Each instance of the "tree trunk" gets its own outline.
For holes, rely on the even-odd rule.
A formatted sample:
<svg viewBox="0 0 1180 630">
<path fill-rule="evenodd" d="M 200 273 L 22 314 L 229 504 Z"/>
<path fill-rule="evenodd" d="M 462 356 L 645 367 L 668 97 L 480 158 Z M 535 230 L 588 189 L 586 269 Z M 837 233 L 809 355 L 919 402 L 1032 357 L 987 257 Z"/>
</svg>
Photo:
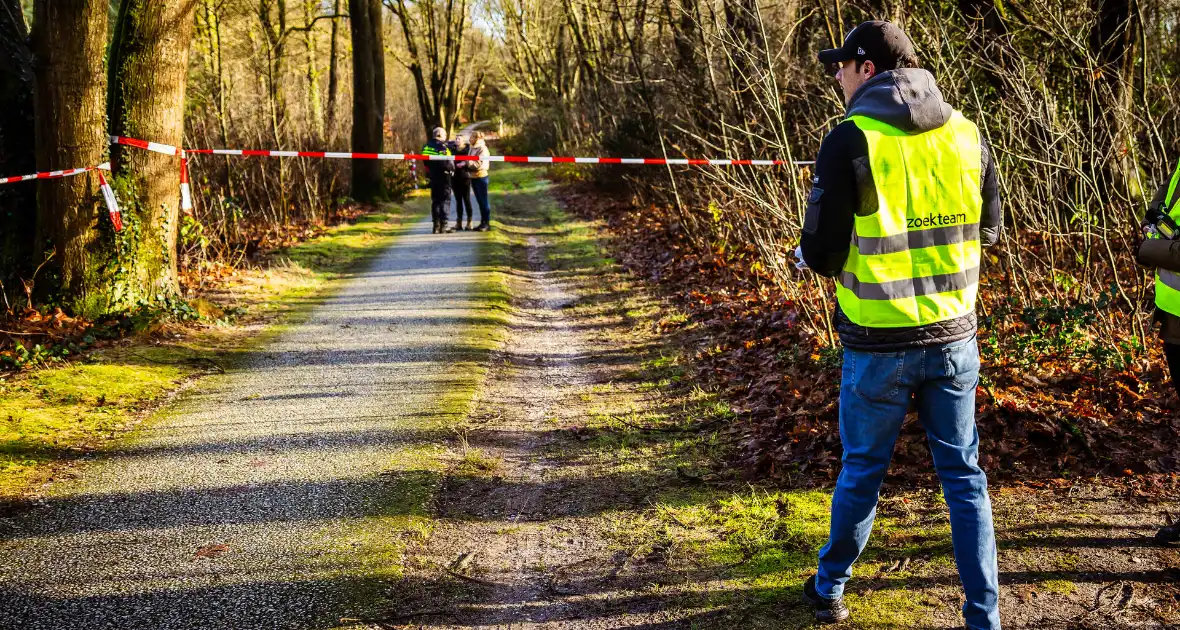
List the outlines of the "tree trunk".
<svg viewBox="0 0 1180 630">
<path fill-rule="evenodd" d="M 338 87 L 338 35 L 340 18 L 334 18 L 331 22 L 329 69 L 326 122 L 326 132 L 331 143 L 336 137 L 336 106 Z M 334 14 L 340 16 L 341 0 L 334 0 Z"/>
<path fill-rule="evenodd" d="M 122 0 L 109 60 L 111 89 L 108 104 L 111 133 L 180 147 L 183 140 L 183 123 L 189 48 L 197 3 L 190 0 Z M 179 196 L 179 172 L 177 158 L 130 147 L 112 147 L 112 161 L 119 184 L 126 197 L 127 246 L 120 267 L 126 269 L 125 275 L 116 279 L 116 295 L 125 302 L 155 301 L 178 291 L 176 249 Z"/>
<path fill-rule="evenodd" d="M 229 114 L 222 43 L 220 6 L 214 4 L 214 0 L 204 0 L 203 7 L 206 32 L 209 39 L 209 57 L 210 73 L 213 84 L 213 96 L 221 146 L 226 147 L 230 146 L 229 125 Z M 223 182 L 229 197 L 234 195 L 231 159 L 225 156 L 225 176 Z"/>
<path fill-rule="evenodd" d="M 351 31 L 353 47 L 353 111 L 352 152 L 379 153 L 383 151 L 383 129 L 385 104 L 384 57 L 381 0 L 349 0 Z M 354 199 L 366 202 L 375 201 L 383 196 L 384 190 L 381 165 L 379 160 L 352 160 L 351 194 Z"/>
<path fill-rule="evenodd" d="M 26 26 L 20 0 L 0 0 L 0 177 L 29 174 L 36 169 L 34 118 L 34 84 L 31 52 L 28 47 Z M 36 184 L 0 185 L 0 280 L 3 284 L 0 312 L 7 310 L 10 297 L 15 297 L 20 288 L 18 278 L 30 276 L 36 225 Z"/>
<path fill-rule="evenodd" d="M 469 114 L 469 123 L 473 124 L 477 122 L 478 105 L 485 79 L 485 73 L 481 70 L 479 73 L 472 93 Z"/>
<path fill-rule="evenodd" d="M 322 143 L 325 133 L 319 78 L 321 73 L 318 64 L 318 52 L 315 40 L 312 20 L 317 4 L 316 0 L 311 0 L 304 3 L 303 8 L 305 24 L 304 41 L 307 58 L 306 76 L 307 80 L 307 96 L 310 107 L 310 122 L 314 128 L 316 139 Z"/>
<path fill-rule="evenodd" d="M 284 144 L 287 112 L 286 94 L 283 83 L 286 72 L 286 38 L 288 34 L 286 22 L 287 10 L 286 0 L 278 0 L 277 5 L 272 7 L 271 0 L 260 0 L 258 11 L 259 21 L 267 41 L 267 71 L 266 82 L 271 118 L 272 134 L 276 147 L 282 148 Z"/>
<path fill-rule="evenodd" d="M 980 70 L 988 85 L 999 94 L 1004 88 L 1004 76 L 994 68 L 1003 64 L 1003 46 L 989 45 L 1008 35 L 1008 28 L 994 0 L 958 0 L 958 7 L 969 24 L 978 27 L 971 30 L 973 37 L 968 38 L 968 44 L 983 58 L 991 61 L 991 64 L 980 64 Z"/>
<path fill-rule="evenodd" d="M 1100 186 L 1114 185 L 1114 189 L 1111 193 L 1137 199 L 1151 192 L 1143 190 L 1136 161 L 1137 154 L 1132 110 L 1136 35 L 1140 26 L 1131 0 L 1091 0 L 1096 19 L 1090 33 L 1091 50 L 1097 65 L 1095 86 L 1100 88 L 1099 103 L 1105 114 L 1096 122 L 1096 132 L 1107 134 L 1111 147 L 1111 165 L 1105 170 Z"/>
<path fill-rule="evenodd" d="M 41 114 L 36 117 L 35 136 L 37 171 L 50 171 L 96 165 L 103 162 L 108 143 L 104 133 L 106 79 L 98 69 L 102 67 L 107 34 L 108 8 L 107 0 L 37 0 L 31 48 L 35 56 L 35 110 Z M 100 219 L 97 177 L 93 174 L 39 182 L 34 265 L 53 255 L 50 271 L 56 275 L 56 285 L 67 305 L 76 313 L 89 316 L 103 313 L 111 307 L 104 263 L 109 243 L 95 228 Z M 45 295 L 46 276 L 38 279 L 38 293 Z"/>
<path fill-rule="evenodd" d="M 727 0 L 724 4 L 724 8 L 727 26 L 741 50 L 735 54 L 730 64 L 731 80 L 738 106 L 738 110 L 743 113 L 743 122 L 748 123 L 749 112 L 756 111 L 756 97 L 753 90 L 752 84 L 759 71 L 756 59 L 760 57 L 765 45 L 758 24 L 758 16 L 759 6 L 756 0 Z"/>
</svg>

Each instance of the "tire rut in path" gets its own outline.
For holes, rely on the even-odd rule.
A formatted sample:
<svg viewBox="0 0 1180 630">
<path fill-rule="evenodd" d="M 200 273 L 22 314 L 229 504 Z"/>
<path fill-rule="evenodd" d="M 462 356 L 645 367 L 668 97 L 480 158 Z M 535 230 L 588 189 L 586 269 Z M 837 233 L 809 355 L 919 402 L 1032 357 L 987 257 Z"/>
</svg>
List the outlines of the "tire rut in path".
<svg viewBox="0 0 1180 630">
<path fill-rule="evenodd" d="M 529 238 L 528 269 L 513 280 L 516 311 L 507 344 L 498 354 L 466 431 L 460 438 L 457 459 L 436 501 L 437 529 L 417 555 L 417 566 L 395 591 L 390 621 L 414 628 L 560 628 L 681 627 L 675 619 L 690 612 L 668 607 L 668 602 L 642 593 L 652 576 L 634 569 L 627 553 L 611 549 L 601 514 L 609 510 L 639 508 L 645 504 L 591 464 L 568 456 L 571 439 L 563 427 L 580 422 L 590 408 L 584 397 L 590 386 L 606 379 L 582 328 L 566 314 L 575 299 L 545 266 L 544 244 Z M 498 461 L 491 472 L 473 471 L 468 461 Z"/>
</svg>

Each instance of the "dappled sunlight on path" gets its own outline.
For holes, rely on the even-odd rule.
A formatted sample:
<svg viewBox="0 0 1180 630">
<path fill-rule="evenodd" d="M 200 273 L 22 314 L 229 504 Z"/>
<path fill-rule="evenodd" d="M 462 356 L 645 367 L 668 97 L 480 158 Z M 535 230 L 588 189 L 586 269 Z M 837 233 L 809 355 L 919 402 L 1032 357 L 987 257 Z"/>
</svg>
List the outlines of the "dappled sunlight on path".
<svg viewBox="0 0 1180 630">
<path fill-rule="evenodd" d="M 247 356 L 246 368 L 216 377 L 125 443 L 99 456 L 78 481 L 60 483 L 35 507 L 0 522 L 0 617 L 6 627 L 39 628 L 87 627 L 152 628 L 333 627 L 352 602 L 383 579 L 399 575 L 406 541 L 422 535 L 422 504 L 439 481 L 435 456 L 448 424 L 464 414 L 475 376 L 463 368 L 484 359 L 488 341 L 473 336 L 495 320 L 481 294 L 490 272 L 481 266 L 482 234 L 430 235 L 428 223 L 420 223 L 370 266 L 273 343 Z"/>
</svg>

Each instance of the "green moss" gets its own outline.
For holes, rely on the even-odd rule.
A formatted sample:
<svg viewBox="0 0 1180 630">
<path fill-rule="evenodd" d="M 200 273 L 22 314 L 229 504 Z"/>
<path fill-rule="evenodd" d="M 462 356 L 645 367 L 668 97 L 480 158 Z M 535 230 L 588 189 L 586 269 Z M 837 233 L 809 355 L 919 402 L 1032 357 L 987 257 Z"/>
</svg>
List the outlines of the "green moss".
<svg viewBox="0 0 1180 630">
<path fill-rule="evenodd" d="M 1038 584 L 1038 588 L 1044 592 L 1062 595 L 1072 595 L 1076 590 L 1076 584 L 1071 581 L 1063 579 L 1050 579 L 1042 582 Z"/>
<path fill-rule="evenodd" d="M 334 277 L 351 270 L 381 251 L 395 238 L 405 233 L 409 227 L 405 211 L 386 211 L 362 216 L 352 224 L 339 226 L 321 237 L 295 245 L 277 254 L 279 257 L 324 276 Z M 418 208 L 415 217 L 423 209 Z"/>
<path fill-rule="evenodd" d="M 545 193 L 553 186 L 545 177 L 546 172 L 544 167 L 529 167 L 513 165 L 506 165 L 502 167 L 496 168 L 489 179 L 489 192 L 495 194 L 516 193 L 524 193 L 533 195 L 533 199 L 521 200 L 529 203 L 537 201 L 538 193 Z M 545 199 L 552 203 L 552 198 L 545 195 Z"/>
<path fill-rule="evenodd" d="M 157 399 L 175 387 L 185 376 L 186 370 L 180 367 L 154 364 L 121 352 L 98 354 L 97 363 L 42 370 L 29 377 L 0 384 L 0 499 L 15 497 L 37 478 L 45 465 L 74 458 L 99 439 L 111 436 L 129 427 L 143 404 Z M 155 352 L 156 357 L 166 356 L 168 352 Z"/>
<path fill-rule="evenodd" d="M 920 594 L 906 589 L 893 588 L 864 592 L 858 592 L 854 590 L 845 597 L 853 620 L 851 627 L 858 628 L 917 628 L 922 626 L 923 619 L 927 616 L 928 604 Z"/>
<path fill-rule="evenodd" d="M 432 534 L 435 522 L 430 515 L 430 504 L 443 479 L 445 450 L 439 445 L 424 445 L 404 449 L 390 462 L 391 467 L 380 476 L 386 483 L 383 491 L 385 499 L 378 514 L 348 521 L 333 539 L 309 546 L 306 552 L 312 566 L 324 567 L 318 578 L 351 581 L 356 585 L 349 590 L 349 601 L 353 609 L 369 609 L 387 588 L 386 580 L 401 578 L 404 574 L 406 556 L 410 547 L 426 540 Z"/>
<path fill-rule="evenodd" d="M 1079 562 L 1079 556 L 1075 553 L 1069 552 L 1060 554 L 1056 562 L 1057 570 L 1067 572 L 1075 572 L 1078 570 Z"/>
</svg>

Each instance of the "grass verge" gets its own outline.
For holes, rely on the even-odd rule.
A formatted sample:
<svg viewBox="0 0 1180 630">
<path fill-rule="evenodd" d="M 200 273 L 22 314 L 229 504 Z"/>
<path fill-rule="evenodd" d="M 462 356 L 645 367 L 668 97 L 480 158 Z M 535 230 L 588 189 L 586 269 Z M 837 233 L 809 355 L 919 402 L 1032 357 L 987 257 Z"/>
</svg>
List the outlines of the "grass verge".
<svg viewBox="0 0 1180 630">
<path fill-rule="evenodd" d="M 386 206 L 383 210 L 330 229 L 322 236 L 271 254 L 261 268 L 242 272 L 216 289 L 207 291 L 194 301 L 205 316 L 203 323 L 184 325 L 158 325 L 132 337 L 98 349 L 71 363 L 52 364 L 0 378 L 0 504 L 16 500 L 55 477 L 62 465 L 98 449 L 137 424 L 151 408 L 197 376 L 224 369 L 305 316 L 347 277 L 404 232 L 414 213 L 401 206 Z M 232 323 L 227 323 L 226 313 L 238 313 Z"/>
</svg>

